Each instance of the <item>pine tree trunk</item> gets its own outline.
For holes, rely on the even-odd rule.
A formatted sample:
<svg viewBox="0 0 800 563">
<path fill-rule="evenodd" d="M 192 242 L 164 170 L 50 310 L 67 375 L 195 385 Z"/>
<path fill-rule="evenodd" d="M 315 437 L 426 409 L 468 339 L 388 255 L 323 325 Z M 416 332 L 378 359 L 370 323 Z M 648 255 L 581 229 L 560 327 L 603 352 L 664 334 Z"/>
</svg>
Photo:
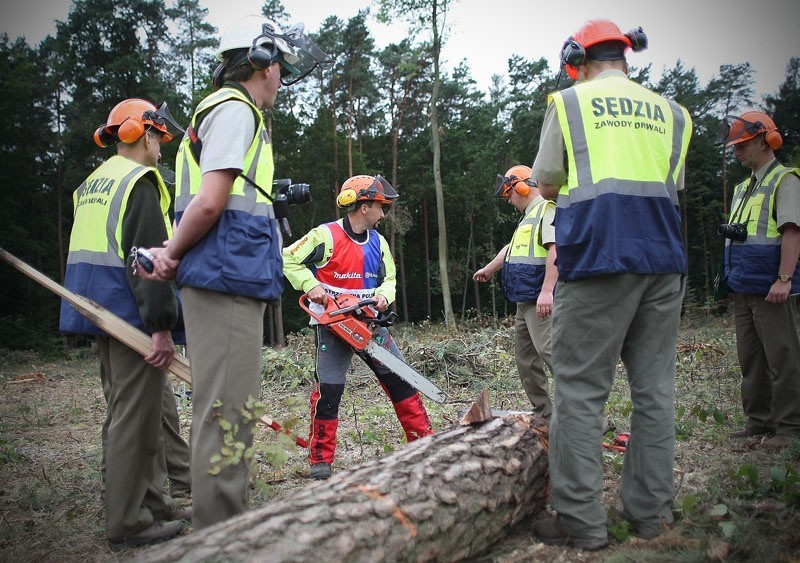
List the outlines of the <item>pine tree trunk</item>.
<svg viewBox="0 0 800 563">
<path fill-rule="evenodd" d="M 152 562 L 193 561 L 263 561 L 300 562 L 322 560 L 327 562 L 384 561 L 459 561 L 475 556 L 503 539 L 514 525 L 539 513 L 545 506 L 549 492 L 546 423 L 530 414 L 518 414 L 468 426 L 460 426 L 416 441 L 385 457 L 336 474 L 328 481 L 316 483 L 276 501 L 216 525 L 145 551 L 138 560 Z"/>
</svg>

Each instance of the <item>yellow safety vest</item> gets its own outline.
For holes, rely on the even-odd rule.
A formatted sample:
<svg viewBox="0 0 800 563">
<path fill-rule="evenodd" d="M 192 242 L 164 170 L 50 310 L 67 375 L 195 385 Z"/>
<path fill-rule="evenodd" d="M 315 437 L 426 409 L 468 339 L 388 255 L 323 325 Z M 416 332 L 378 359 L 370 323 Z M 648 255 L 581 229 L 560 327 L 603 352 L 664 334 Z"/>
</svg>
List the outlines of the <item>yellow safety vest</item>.
<svg viewBox="0 0 800 563">
<path fill-rule="evenodd" d="M 776 193 L 782 179 L 788 174 L 800 175 L 800 169 L 785 167 L 776 161 L 770 167 L 760 182 L 756 184 L 748 197 L 749 178 L 735 187 L 731 206 L 730 223 L 742 223 L 746 225 L 747 239 L 742 242 L 725 239 L 724 281 L 734 293 L 757 295 L 766 295 L 779 274 L 782 235 L 778 230 L 775 213 Z M 800 293 L 800 262 L 795 267 L 792 279 L 792 293 Z"/>
<path fill-rule="evenodd" d="M 686 109 L 617 73 L 612 73 L 553 94 L 550 99 L 555 105 L 566 148 L 568 164 L 567 183 L 561 187 L 558 198 L 555 225 L 559 251 L 559 279 L 570 280 L 612 273 L 683 273 L 687 267 L 681 232 L 676 184 L 686 156 L 692 129 L 692 121 Z"/>
<path fill-rule="evenodd" d="M 126 257 L 130 249 L 122 248 L 122 225 L 131 191 L 141 177 L 147 174 L 158 189 L 160 204 L 168 237 L 172 235 L 168 212 L 171 200 L 166 187 L 156 168 L 145 166 L 116 154 L 91 173 L 73 194 L 74 212 L 74 222 L 71 234 L 65 279 L 65 287 L 75 293 L 88 297 L 140 329 L 145 330 L 139 313 L 139 309 L 126 277 Z M 60 328 L 62 332 L 80 334 L 104 334 L 101 330 L 66 303 L 62 302 Z"/>
<path fill-rule="evenodd" d="M 182 257 L 177 277 L 178 284 L 269 301 L 279 298 L 283 288 L 281 248 L 282 244 L 271 201 L 252 184 L 255 184 L 271 196 L 274 166 L 271 143 L 260 112 L 248 96 L 236 87 L 226 86 L 206 97 L 196 108 L 192 121 L 192 130 L 196 130 L 205 114 L 222 103 L 245 103 L 253 111 L 256 122 L 256 132 L 241 166 L 242 172 L 233 182 L 225 210 L 210 231 Z M 202 173 L 192 151 L 192 140 L 187 133 L 183 139 L 177 156 L 176 173 L 176 220 L 179 226 L 184 211 L 199 191 L 202 181 Z"/>
<path fill-rule="evenodd" d="M 542 199 L 530 206 L 514 233 L 506 253 L 503 269 L 503 287 L 507 300 L 514 302 L 535 302 L 541 290 L 545 275 L 547 249 L 542 244 L 542 225 L 545 212 L 549 206 L 555 206 L 554 202 Z"/>
</svg>

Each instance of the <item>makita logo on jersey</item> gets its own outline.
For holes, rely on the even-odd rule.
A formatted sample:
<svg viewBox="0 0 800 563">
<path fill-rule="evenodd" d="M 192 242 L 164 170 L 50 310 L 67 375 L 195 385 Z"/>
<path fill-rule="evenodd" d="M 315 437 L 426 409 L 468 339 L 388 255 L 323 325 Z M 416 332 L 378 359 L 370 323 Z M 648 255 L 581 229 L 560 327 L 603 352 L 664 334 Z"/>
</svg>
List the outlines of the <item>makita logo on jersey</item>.
<svg viewBox="0 0 800 563">
<path fill-rule="evenodd" d="M 361 273 L 356 272 L 345 272 L 347 273 L 334 272 L 333 275 L 334 279 L 362 279 Z"/>
</svg>

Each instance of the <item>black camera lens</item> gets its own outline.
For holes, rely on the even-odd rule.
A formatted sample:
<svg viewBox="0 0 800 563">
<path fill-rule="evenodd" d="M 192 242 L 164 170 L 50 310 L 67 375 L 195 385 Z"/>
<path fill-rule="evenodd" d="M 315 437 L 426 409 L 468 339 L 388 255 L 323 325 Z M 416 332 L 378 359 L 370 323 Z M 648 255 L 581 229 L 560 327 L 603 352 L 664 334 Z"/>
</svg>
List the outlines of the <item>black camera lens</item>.
<svg viewBox="0 0 800 563">
<path fill-rule="evenodd" d="M 718 235 L 736 242 L 744 242 L 747 237 L 747 231 L 745 225 L 740 223 L 735 223 L 733 224 L 722 224 L 717 229 L 717 233 Z"/>
<path fill-rule="evenodd" d="M 298 184 L 294 184 L 289 186 L 286 193 L 287 201 L 290 205 L 303 204 L 311 201 L 312 200 L 310 184 L 304 183 L 300 183 Z"/>
</svg>

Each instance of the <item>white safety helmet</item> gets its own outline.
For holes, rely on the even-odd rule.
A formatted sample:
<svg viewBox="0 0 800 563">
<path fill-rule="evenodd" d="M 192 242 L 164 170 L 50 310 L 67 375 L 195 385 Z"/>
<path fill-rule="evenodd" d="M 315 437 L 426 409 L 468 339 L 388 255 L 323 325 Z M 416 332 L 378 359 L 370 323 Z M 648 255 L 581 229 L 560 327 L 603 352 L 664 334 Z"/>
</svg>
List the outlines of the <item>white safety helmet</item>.
<svg viewBox="0 0 800 563">
<path fill-rule="evenodd" d="M 220 43 L 215 55 L 218 61 L 222 61 L 224 52 L 239 49 L 248 49 L 254 45 L 254 40 L 258 37 L 255 45 L 275 44 L 290 64 L 297 61 L 296 51 L 281 37 L 284 33 L 282 28 L 275 22 L 263 16 L 249 15 L 238 20 L 226 28 L 221 37 Z M 275 37 L 271 38 L 263 33 L 265 24 L 273 27 Z M 295 57 L 293 62 L 290 58 Z"/>
<path fill-rule="evenodd" d="M 335 63 L 331 57 L 319 49 L 305 33 L 303 23 L 297 23 L 285 31 L 275 22 L 263 16 L 248 15 L 230 25 L 223 33 L 215 56 L 221 63 L 225 63 L 225 53 L 231 51 L 240 51 L 246 49 L 246 56 L 226 61 L 232 68 L 248 61 L 253 68 L 262 69 L 276 61 L 281 64 L 281 82 L 285 85 L 290 85 L 302 79 L 318 66 L 329 68 Z M 225 68 L 218 67 L 215 76 Z"/>
</svg>

